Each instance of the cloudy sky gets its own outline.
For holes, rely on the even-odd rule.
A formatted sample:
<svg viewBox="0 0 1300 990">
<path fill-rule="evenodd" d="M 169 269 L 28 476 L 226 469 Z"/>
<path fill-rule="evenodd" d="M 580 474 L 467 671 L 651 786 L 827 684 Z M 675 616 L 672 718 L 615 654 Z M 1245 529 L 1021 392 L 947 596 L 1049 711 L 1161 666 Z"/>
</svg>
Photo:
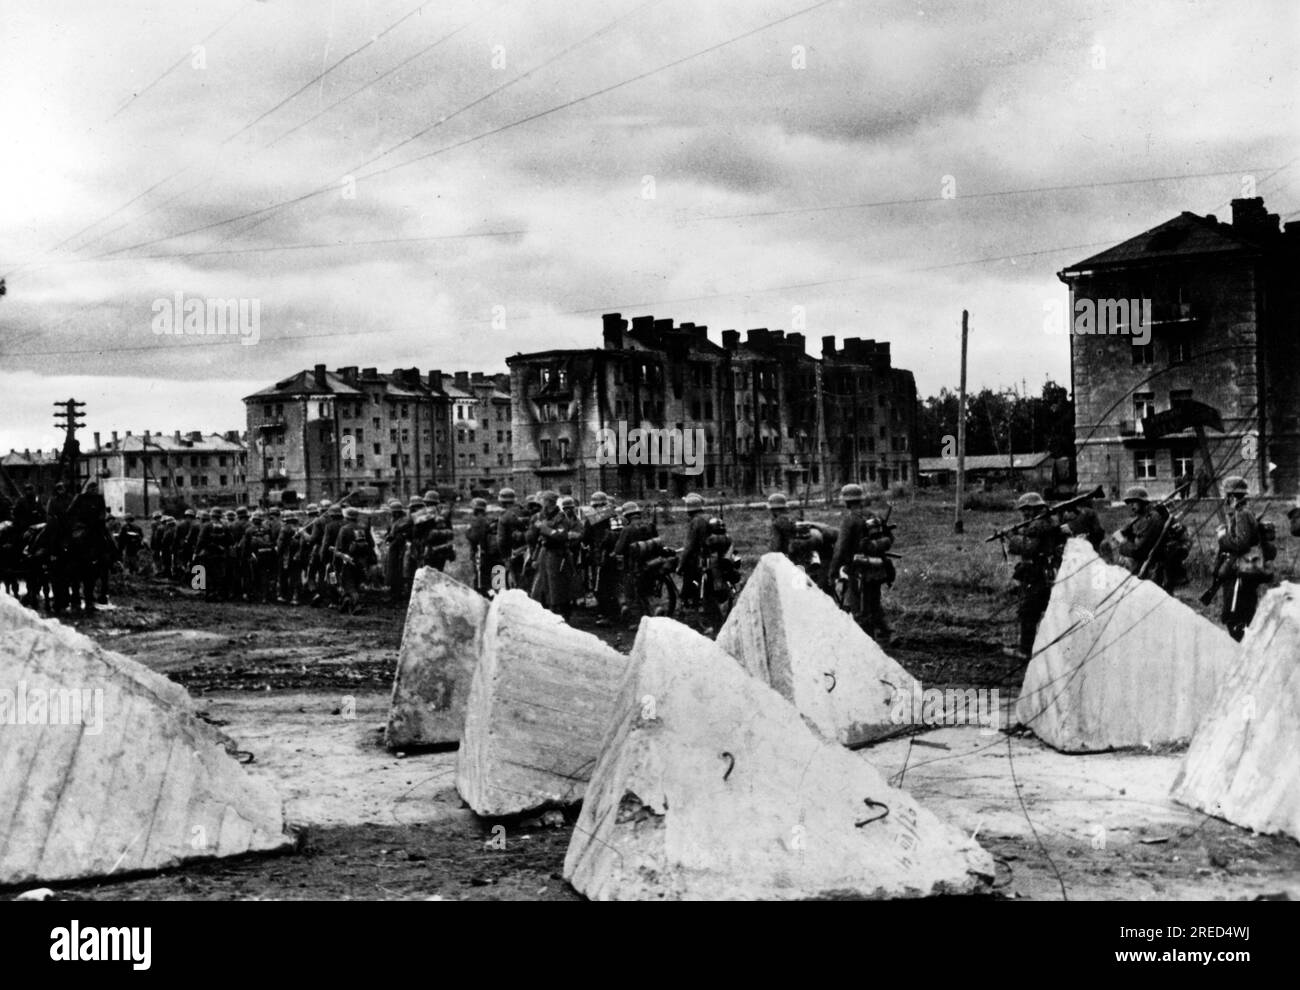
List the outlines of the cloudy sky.
<svg viewBox="0 0 1300 990">
<path fill-rule="evenodd" d="M 225 430 L 243 427 L 241 396 L 311 364 L 498 370 L 515 351 L 599 345 L 600 312 L 667 317 L 725 328 L 769 327 L 891 340 L 896 364 L 914 370 L 923 396 L 956 382 L 960 310 L 972 312 L 971 383 L 998 387 L 1069 379 L 1064 338 L 1043 333 L 1045 302 L 1066 298 L 1056 270 L 1185 210 L 1218 214 L 1253 181 L 1272 212 L 1300 211 L 1297 72 L 1300 7 L 1291 0 L 1129 2 L 993 0 L 459 0 L 6 0 L 0 11 L 0 190 L 0 269 L 9 290 L 0 302 L 0 449 L 55 445 L 51 402 L 72 395 L 87 402 L 90 430 Z M 259 342 L 155 334 L 155 312 L 175 295 L 256 301 Z"/>
</svg>

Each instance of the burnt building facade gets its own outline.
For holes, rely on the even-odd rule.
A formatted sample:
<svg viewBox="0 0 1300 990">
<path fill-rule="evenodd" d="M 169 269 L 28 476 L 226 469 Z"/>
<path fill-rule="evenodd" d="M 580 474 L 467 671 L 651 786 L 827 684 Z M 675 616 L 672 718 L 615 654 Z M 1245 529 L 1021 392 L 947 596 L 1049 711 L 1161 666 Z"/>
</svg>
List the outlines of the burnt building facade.
<svg viewBox="0 0 1300 990">
<path fill-rule="evenodd" d="M 638 499 L 664 492 L 676 497 L 694 489 L 749 494 L 779 489 L 796 493 L 805 487 L 834 488 L 851 480 L 885 487 L 914 480 L 916 391 L 911 373 L 890 367 L 888 345 L 851 338 L 837 351 L 834 337 L 824 338 L 821 358 L 808 356 L 804 335 L 777 330 L 723 331 L 720 344 L 709 339 L 707 327 L 644 316 L 627 321 L 619 314 L 605 314 L 601 348 L 519 354 L 509 358 L 515 484 L 524 488 L 559 488 L 582 498 L 599 489 Z"/>
<path fill-rule="evenodd" d="M 1267 213 L 1260 198 L 1233 200 L 1231 222 L 1187 212 L 1058 273 L 1069 289 L 1068 321 L 1078 483 L 1084 487 L 1099 485 L 1116 498 L 1131 484 L 1145 485 L 1157 498 L 1170 494 L 1182 482 L 1214 491 L 1210 478 L 1236 474 L 1246 476 L 1253 492 L 1293 494 L 1300 489 L 1300 285 L 1295 272 L 1300 255 L 1300 225 L 1291 222 L 1281 229 L 1277 215 Z M 1158 436 L 1145 435 L 1143 423 L 1148 416 L 1173 410 L 1188 401 L 1216 410 L 1224 429 L 1203 428 L 1204 448 L 1192 427 Z"/>
</svg>

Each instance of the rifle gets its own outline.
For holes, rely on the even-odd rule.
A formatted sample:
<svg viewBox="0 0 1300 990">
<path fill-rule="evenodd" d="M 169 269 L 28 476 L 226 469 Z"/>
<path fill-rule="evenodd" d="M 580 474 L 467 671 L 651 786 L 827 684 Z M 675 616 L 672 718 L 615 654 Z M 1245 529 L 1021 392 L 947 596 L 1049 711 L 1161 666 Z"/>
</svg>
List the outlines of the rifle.
<svg viewBox="0 0 1300 990">
<path fill-rule="evenodd" d="M 1092 491 L 1075 496 L 1070 499 L 1048 506 L 1040 516 L 1029 519 L 997 531 L 987 538 L 984 542 L 990 542 L 1003 539 L 1024 529 L 1037 518 L 1047 517 L 1066 511 L 1079 505 L 1086 501 L 1104 497 L 1104 489 L 1099 485 Z"/>
<path fill-rule="evenodd" d="M 1211 584 L 1200 597 L 1201 603 L 1206 606 L 1210 605 L 1225 581 L 1224 566 L 1228 559 L 1233 555 L 1225 551 L 1219 551 L 1217 556 Z M 1272 500 L 1271 496 L 1265 503 L 1264 509 L 1257 521 L 1262 523 Z M 1232 607 L 1235 611 L 1235 594 Z"/>
</svg>

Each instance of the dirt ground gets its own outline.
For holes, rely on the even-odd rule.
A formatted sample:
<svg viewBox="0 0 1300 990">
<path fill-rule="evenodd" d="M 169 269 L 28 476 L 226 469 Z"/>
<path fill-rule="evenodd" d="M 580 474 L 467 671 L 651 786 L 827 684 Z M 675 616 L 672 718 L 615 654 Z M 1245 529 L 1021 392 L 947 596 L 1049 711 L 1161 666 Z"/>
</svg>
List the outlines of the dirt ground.
<svg viewBox="0 0 1300 990">
<path fill-rule="evenodd" d="M 299 840 L 296 850 L 282 855 L 196 863 L 163 874 L 105 879 L 63 886 L 59 896 L 80 899 L 580 899 L 560 876 L 575 811 L 499 821 L 480 820 L 462 804 L 454 786 L 455 751 L 390 754 L 381 744 L 403 613 L 374 595 L 356 617 L 316 608 L 211 603 L 159 581 L 126 583 L 113 597 L 114 608 L 74 624 L 106 645 L 169 675 L 193 693 L 200 708 L 255 757 L 248 770 L 276 784 Z M 1167 795 L 1182 755 L 1136 753 L 1065 756 L 1029 737 L 967 727 L 930 729 L 891 739 L 858 752 L 942 818 L 974 834 L 999 863 L 994 897 L 1042 899 L 1074 899 L 1233 899 L 1300 895 L 1300 845 L 1290 839 L 1257 836 L 1174 804 Z M 1007 514 L 970 513 L 964 538 L 951 535 L 952 506 L 933 498 L 898 505 L 899 547 L 905 554 L 889 603 L 897 640 L 890 652 L 928 687 L 997 687 L 1008 709 L 1020 688 L 1021 669 L 999 651 L 1013 636 L 1014 601 L 1008 594 L 1009 568 L 985 537 Z M 730 510 L 727 522 L 747 563 L 757 559 L 766 533 L 764 513 Z M 573 622 L 627 652 L 634 636 L 629 628 L 596 627 L 580 612 Z M 1113 530 L 1124 517 L 1112 510 L 1102 520 Z M 663 526 L 670 540 L 682 524 L 677 518 Z M 833 511 L 808 511 L 808 517 L 834 519 Z M 1189 602 L 1197 587 L 1179 592 Z"/>
</svg>

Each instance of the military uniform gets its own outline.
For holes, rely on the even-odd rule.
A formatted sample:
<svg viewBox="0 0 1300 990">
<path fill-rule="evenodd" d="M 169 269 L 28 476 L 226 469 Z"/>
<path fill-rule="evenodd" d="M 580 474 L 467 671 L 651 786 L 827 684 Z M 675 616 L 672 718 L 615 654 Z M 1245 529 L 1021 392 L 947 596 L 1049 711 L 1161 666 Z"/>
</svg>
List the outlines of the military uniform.
<svg viewBox="0 0 1300 990">
<path fill-rule="evenodd" d="M 832 588 L 843 570 L 847 577 L 841 607 L 851 613 L 862 629 L 879 642 L 888 642 L 891 632 L 883 609 L 882 586 L 893 581 L 893 564 L 886 555 L 893 545 L 893 539 L 883 521 L 863 505 L 865 494 L 860 485 L 845 485 L 840 493 L 845 505 L 829 567 L 823 577 L 824 588 Z"/>
<path fill-rule="evenodd" d="M 203 568 L 205 599 L 210 600 L 226 600 L 229 594 L 227 571 L 231 555 L 231 535 L 223 517 L 220 512 L 212 512 L 209 521 L 199 528 L 194 554 L 195 560 Z"/>
<path fill-rule="evenodd" d="M 703 509 L 703 498 L 693 493 L 685 498 L 687 513 L 687 526 L 684 543 L 679 556 L 678 568 L 682 578 L 682 597 L 685 602 L 702 604 L 704 597 L 702 583 L 706 566 L 706 541 L 709 535 L 709 520 Z"/>
<path fill-rule="evenodd" d="M 1266 580 L 1262 555 L 1260 523 L 1244 503 L 1248 488 L 1244 478 L 1235 477 L 1224 480 L 1227 524 L 1220 527 L 1217 533 L 1222 594 L 1221 620 L 1233 638 L 1240 641 L 1256 613 L 1258 589 Z"/>
<path fill-rule="evenodd" d="M 1025 525 L 1008 540 L 1009 553 L 1021 558 L 1015 568 L 1013 575 L 1019 586 L 1020 593 L 1017 612 L 1019 630 L 1018 657 L 1026 660 L 1031 656 L 1038 626 L 1050 600 L 1051 589 L 1064 540 L 1059 527 L 1046 514 L 1039 514 L 1047 505 L 1038 493 L 1031 492 L 1021 496 L 1017 503 L 1024 516 Z"/>
<path fill-rule="evenodd" d="M 513 582 L 516 587 L 522 587 L 523 559 L 525 550 L 524 539 L 529 519 L 524 507 L 517 505 L 515 501 L 516 495 L 512 489 L 502 489 L 498 494 L 498 499 L 503 508 L 503 512 L 497 521 L 496 529 L 497 539 L 497 551 L 503 562 L 511 572 Z"/>
<path fill-rule="evenodd" d="M 412 524 L 411 519 L 400 501 L 394 500 L 389 503 L 391 523 L 384 537 L 385 554 L 384 559 L 384 579 L 390 601 L 396 605 L 404 600 L 405 587 L 404 576 L 405 558 L 411 534 Z"/>
<path fill-rule="evenodd" d="M 340 597 L 339 610 L 355 612 L 359 606 L 362 583 L 367 569 L 373 561 L 375 554 L 373 542 L 369 531 L 360 520 L 360 513 L 356 508 L 350 507 L 344 511 L 345 519 L 337 534 L 334 549 L 334 564 L 339 577 Z"/>
<path fill-rule="evenodd" d="M 277 598 L 278 572 L 278 558 L 275 538 L 262 516 L 255 514 L 243 533 L 238 554 L 245 576 L 245 597 L 250 601 L 266 603 Z"/>
<path fill-rule="evenodd" d="M 298 603 L 300 599 L 300 594 L 302 570 L 300 557 L 298 516 L 287 513 L 282 519 L 275 546 L 278 563 L 278 571 L 279 577 L 277 595 L 279 601 Z"/>
<path fill-rule="evenodd" d="M 496 539 L 495 528 L 487 517 L 487 502 L 481 498 L 475 498 L 472 503 L 472 515 L 467 528 L 466 537 L 473 569 L 473 586 L 481 595 L 490 596 L 492 568 L 496 562 Z"/>
<path fill-rule="evenodd" d="M 1168 526 L 1169 514 L 1163 507 L 1151 504 L 1146 489 L 1132 486 L 1125 494 L 1124 502 L 1133 510 L 1133 519 L 1119 531 L 1118 551 L 1130 571 L 1165 587 L 1166 577 L 1162 566 L 1161 543 Z"/>
<path fill-rule="evenodd" d="M 547 608 L 566 618 L 571 613 L 578 581 L 575 551 L 581 538 L 581 525 L 573 512 L 574 500 L 567 495 L 555 503 L 545 505 L 536 522 L 538 548 L 536 576 L 529 595 Z"/>
<path fill-rule="evenodd" d="M 600 620 L 615 619 L 619 613 L 619 566 L 613 551 L 620 531 L 614 529 L 616 513 L 604 492 L 593 493 L 590 514 L 583 524 L 581 545 Z"/>
</svg>

